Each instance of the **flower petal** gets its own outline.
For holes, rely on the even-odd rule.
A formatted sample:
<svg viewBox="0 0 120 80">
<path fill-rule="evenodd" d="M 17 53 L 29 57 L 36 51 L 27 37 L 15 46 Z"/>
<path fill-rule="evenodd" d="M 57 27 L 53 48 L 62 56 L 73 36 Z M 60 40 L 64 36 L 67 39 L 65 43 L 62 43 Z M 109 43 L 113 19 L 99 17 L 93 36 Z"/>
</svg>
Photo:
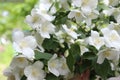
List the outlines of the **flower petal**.
<svg viewBox="0 0 120 80">
<path fill-rule="evenodd" d="M 34 58 L 34 51 L 30 48 L 23 48 L 22 51 L 24 52 L 22 52 L 24 56 L 31 60 Z"/>
</svg>

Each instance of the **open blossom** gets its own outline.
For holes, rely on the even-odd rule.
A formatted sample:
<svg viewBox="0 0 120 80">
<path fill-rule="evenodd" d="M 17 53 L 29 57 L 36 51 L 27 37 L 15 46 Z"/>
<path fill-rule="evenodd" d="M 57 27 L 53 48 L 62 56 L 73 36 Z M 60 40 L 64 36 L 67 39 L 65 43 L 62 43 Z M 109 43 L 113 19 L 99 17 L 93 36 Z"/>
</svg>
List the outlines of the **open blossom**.
<svg viewBox="0 0 120 80">
<path fill-rule="evenodd" d="M 60 58 L 57 58 L 57 55 L 55 53 L 52 58 L 48 61 L 48 70 L 56 76 L 62 75 L 66 75 L 70 72 L 66 63 L 66 59 L 64 57 Z"/>
<path fill-rule="evenodd" d="M 75 10 L 70 10 L 72 11 L 68 14 L 68 18 L 72 19 L 70 18 L 75 18 L 77 23 L 83 22 L 84 18 L 85 20 L 85 15 L 81 12 L 83 11 Z"/>
<path fill-rule="evenodd" d="M 65 9 L 65 10 L 69 10 L 69 5 L 67 1 L 68 0 L 60 0 L 61 7 Z"/>
<path fill-rule="evenodd" d="M 43 12 L 43 16 L 44 14 L 47 15 L 45 14 L 49 15 L 47 12 L 49 11 L 50 14 L 52 14 L 56 12 L 56 10 L 55 6 L 53 6 L 51 7 L 52 4 L 54 1 L 52 0 L 40 0 L 39 3 L 39 10 L 42 14 Z M 50 9 L 50 11 L 48 10 Z M 49 8 L 52 7 L 50 8 L 52 9 Z"/>
<path fill-rule="evenodd" d="M 28 25 L 29 25 L 34 29 L 35 29 L 41 26 L 41 23 L 45 21 L 45 18 L 39 14 L 38 13 L 36 9 L 32 9 L 31 14 L 32 15 L 27 15 L 25 21 Z"/>
<path fill-rule="evenodd" d="M 77 39 L 78 35 L 71 26 L 70 30 L 66 25 L 64 25 L 62 26 L 65 31 L 68 35 L 74 39 Z"/>
<path fill-rule="evenodd" d="M 97 63 L 102 64 L 104 62 L 105 58 L 109 60 L 116 61 L 120 60 L 119 59 L 119 55 L 120 56 L 119 50 L 117 50 L 113 48 L 106 48 L 108 49 L 101 50 L 99 51 L 98 56 Z"/>
<path fill-rule="evenodd" d="M 44 24 L 43 22 L 41 26 L 39 30 L 38 28 L 38 33 L 40 33 L 41 37 L 46 38 L 50 38 L 50 34 L 54 33 L 55 31 L 55 26 L 51 23 L 46 21 Z"/>
<path fill-rule="evenodd" d="M 103 47 L 104 43 L 105 45 L 103 37 L 100 37 L 98 32 L 96 31 L 91 31 L 91 35 L 88 39 L 88 43 L 91 45 L 95 46 L 97 50 L 98 49 L 99 50 L 102 45 Z"/>
<path fill-rule="evenodd" d="M 101 29 L 101 30 L 103 34 L 104 38 L 106 44 L 104 44 L 108 47 L 113 47 L 117 49 L 120 49 L 120 35 L 116 32 L 118 31 L 112 30 L 111 30 L 108 28 L 105 28 Z"/>
<path fill-rule="evenodd" d="M 82 1 L 83 0 L 72 0 L 73 5 L 75 5 L 77 7 L 81 7 Z"/>
<path fill-rule="evenodd" d="M 20 80 L 23 75 L 24 75 L 23 70 L 24 72 L 24 68 L 14 67 L 11 66 L 9 67 L 8 68 L 4 70 L 3 74 L 7 77 L 7 80 Z"/>
<path fill-rule="evenodd" d="M 93 12 L 91 11 L 94 10 L 96 7 L 97 9 L 98 0 L 72 0 L 74 6 L 75 5 L 77 7 L 81 7 L 81 9 L 84 13 L 88 12 L 87 13 Z"/>
<path fill-rule="evenodd" d="M 82 2 L 81 9 L 83 13 L 87 13 L 88 14 L 92 12 L 96 7 L 97 9 L 98 0 L 82 0 Z"/>
<path fill-rule="evenodd" d="M 26 60 L 25 56 L 21 55 L 17 56 L 15 56 L 12 60 L 11 64 L 9 65 L 13 68 L 17 67 L 21 68 L 25 68 L 29 63 L 27 59 Z"/>
<path fill-rule="evenodd" d="M 29 59 L 33 59 L 34 57 L 34 49 L 36 48 L 37 44 L 36 39 L 32 36 L 25 36 L 23 32 L 19 30 L 17 30 L 13 32 L 13 39 L 14 43 L 13 41 L 13 46 L 16 51 L 17 52 L 21 53 L 26 57 Z"/>
<path fill-rule="evenodd" d="M 25 76 L 27 76 L 27 80 L 44 80 L 44 79 L 46 75 L 44 71 L 43 69 L 42 71 L 43 66 L 44 66 L 42 62 L 40 61 L 36 61 L 35 63 L 26 67 L 24 71 Z"/>
<path fill-rule="evenodd" d="M 115 23 L 111 22 L 108 26 L 109 29 L 117 31 L 117 32 L 120 36 L 120 25 L 117 23 Z"/>
</svg>

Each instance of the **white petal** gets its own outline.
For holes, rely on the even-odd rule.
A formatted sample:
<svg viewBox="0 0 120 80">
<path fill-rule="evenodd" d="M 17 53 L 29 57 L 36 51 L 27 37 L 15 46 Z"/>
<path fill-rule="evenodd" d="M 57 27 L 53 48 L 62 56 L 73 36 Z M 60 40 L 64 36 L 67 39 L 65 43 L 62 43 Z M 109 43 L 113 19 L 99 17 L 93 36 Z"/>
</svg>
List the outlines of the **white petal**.
<svg viewBox="0 0 120 80">
<path fill-rule="evenodd" d="M 34 58 L 34 51 L 30 48 L 23 48 L 22 52 L 23 50 L 23 55 L 26 55 L 24 56 L 31 60 Z"/>
<path fill-rule="evenodd" d="M 10 65 L 12 68 L 18 67 L 19 68 L 25 68 L 28 64 L 28 63 L 27 59 L 23 56 L 15 56 L 12 60 L 12 61 Z"/>
<path fill-rule="evenodd" d="M 87 26 L 91 26 L 92 22 L 90 21 L 93 21 L 89 18 L 88 18 L 84 21 L 86 21 Z"/>
<path fill-rule="evenodd" d="M 75 12 L 71 11 L 68 15 L 68 18 L 72 18 L 75 17 Z"/>
<path fill-rule="evenodd" d="M 24 38 L 25 41 L 28 46 L 29 47 L 33 49 L 36 48 L 37 44 L 36 39 L 32 36 L 28 36 Z"/>
<path fill-rule="evenodd" d="M 81 0 L 72 0 L 73 4 L 77 7 L 80 7 L 82 2 Z"/>
<path fill-rule="evenodd" d="M 44 65 L 43 64 L 41 61 L 36 61 L 33 66 L 39 69 L 42 69 Z"/>
<path fill-rule="evenodd" d="M 24 70 L 24 74 L 28 77 L 31 73 L 30 73 L 32 69 L 32 66 L 27 66 Z"/>
<path fill-rule="evenodd" d="M 57 69 L 52 68 L 48 67 L 48 70 L 56 76 L 58 77 L 60 74 Z"/>
<path fill-rule="evenodd" d="M 50 38 L 50 37 L 49 33 L 45 32 L 47 33 L 40 33 L 40 35 L 44 38 Z"/>
<path fill-rule="evenodd" d="M 99 33 L 97 31 L 93 31 L 93 29 L 91 32 L 91 36 L 94 37 L 99 37 Z"/>
<path fill-rule="evenodd" d="M 17 42 L 23 39 L 24 37 L 24 33 L 20 30 L 14 30 L 12 36 L 13 36 L 13 40 L 16 42 Z"/>
<path fill-rule="evenodd" d="M 97 63 L 102 64 L 103 63 L 105 58 L 101 52 L 98 56 Z"/>
<path fill-rule="evenodd" d="M 13 42 L 13 48 L 14 48 L 16 52 L 22 53 L 22 50 L 19 45 L 15 42 Z"/>
</svg>

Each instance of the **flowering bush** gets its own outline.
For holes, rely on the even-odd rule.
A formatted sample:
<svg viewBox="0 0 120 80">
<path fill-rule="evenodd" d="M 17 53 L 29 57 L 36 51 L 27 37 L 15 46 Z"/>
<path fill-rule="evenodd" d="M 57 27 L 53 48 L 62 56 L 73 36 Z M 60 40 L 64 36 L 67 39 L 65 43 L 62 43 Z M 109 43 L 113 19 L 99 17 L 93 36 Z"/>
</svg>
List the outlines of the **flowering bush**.
<svg viewBox="0 0 120 80">
<path fill-rule="evenodd" d="M 4 71 L 4 75 L 8 77 L 8 80 L 98 80 L 102 79 L 107 80 L 118 80 L 120 79 L 119 74 L 120 76 L 120 60 L 119 62 L 120 56 L 120 5 L 119 0 L 40 0 L 39 4 L 38 4 L 31 10 L 31 14 L 26 16 L 25 22 L 31 27 L 31 30 L 30 30 L 26 32 L 19 30 L 14 30 L 13 33 L 13 46 L 15 50 L 18 53 L 14 57 L 9 67 Z"/>
</svg>

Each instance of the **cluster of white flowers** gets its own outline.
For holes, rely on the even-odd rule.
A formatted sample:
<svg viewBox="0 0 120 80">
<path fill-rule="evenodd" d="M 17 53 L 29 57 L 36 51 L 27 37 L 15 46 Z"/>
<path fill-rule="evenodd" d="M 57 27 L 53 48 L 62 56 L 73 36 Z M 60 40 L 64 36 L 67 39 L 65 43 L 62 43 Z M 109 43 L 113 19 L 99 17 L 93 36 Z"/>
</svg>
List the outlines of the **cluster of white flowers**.
<svg viewBox="0 0 120 80">
<path fill-rule="evenodd" d="M 88 46 L 93 46 L 97 52 L 98 53 L 92 53 L 97 56 L 96 63 L 100 65 L 104 63 L 105 60 L 109 61 L 109 63 L 114 65 L 110 66 L 112 70 L 116 70 L 119 66 L 120 52 L 120 5 L 119 0 L 67 0 L 40 0 L 40 3 L 31 10 L 31 14 L 26 16 L 25 22 L 32 28 L 32 32 L 31 33 L 26 35 L 25 33 L 20 30 L 14 30 L 13 33 L 13 46 L 15 50 L 15 51 L 19 53 L 13 59 L 9 67 L 4 71 L 4 75 L 8 77 L 8 80 L 21 80 L 21 78 L 25 75 L 27 78 L 27 80 L 44 80 L 46 79 L 48 75 L 52 73 L 55 77 L 63 76 L 64 79 L 69 79 L 64 76 L 69 76 L 67 75 L 72 74 L 75 72 L 71 72 L 69 64 L 70 62 L 66 62 L 69 60 L 67 60 L 70 54 L 71 55 L 70 49 L 72 44 L 77 44 L 79 49 L 81 50 L 79 54 L 80 59 L 85 55 L 83 54 L 87 54 L 91 55 L 92 54 L 86 52 L 91 52 Z M 47 61 L 47 63 L 40 59 L 39 60 L 35 58 L 36 51 L 39 51 L 41 54 L 41 52 L 44 54 L 49 53 L 53 56 Z M 50 49 L 52 50 L 48 50 L 43 45 L 46 39 L 47 40 L 53 40 L 53 39 L 50 38 L 55 38 L 55 43 L 54 42 L 50 46 L 46 43 L 49 47 L 53 47 L 51 46 L 57 43 L 60 45 L 55 50 L 51 48 Z M 61 49 L 65 49 L 62 54 L 60 54 Z M 65 19 L 65 22 L 60 21 L 59 19 L 63 20 Z M 63 14 L 59 13 L 63 11 Z M 75 66 L 76 62 L 73 67 L 76 68 Z M 77 50 L 76 48 L 72 51 Z M 67 48 L 66 46 L 65 44 L 67 44 Z M 81 64 L 85 64 L 83 63 L 81 62 Z M 117 76 L 118 76 L 118 72 L 117 75 L 115 74 Z M 74 53 L 75 54 L 78 52 Z M 61 18 L 62 15 L 62 19 Z"/>
</svg>

